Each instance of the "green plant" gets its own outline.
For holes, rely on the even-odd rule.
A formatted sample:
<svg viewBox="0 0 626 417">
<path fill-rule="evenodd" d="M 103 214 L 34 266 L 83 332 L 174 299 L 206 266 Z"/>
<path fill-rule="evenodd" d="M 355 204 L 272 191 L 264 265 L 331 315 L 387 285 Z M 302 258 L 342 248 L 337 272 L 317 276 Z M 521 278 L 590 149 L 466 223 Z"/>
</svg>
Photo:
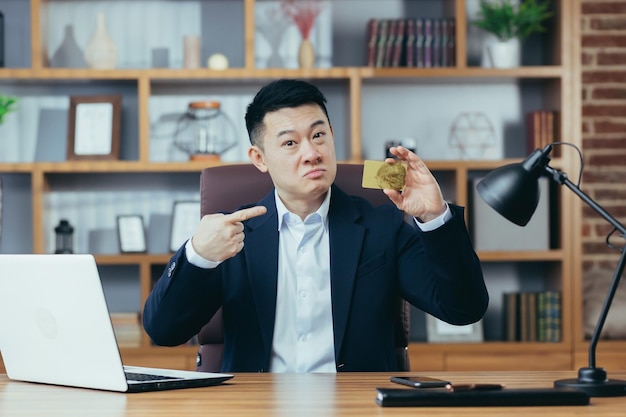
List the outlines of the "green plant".
<svg viewBox="0 0 626 417">
<path fill-rule="evenodd" d="M 0 94 L 0 125 L 2 124 L 6 115 L 15 109 L 14 105 L 15 106 L 17 102 L 17 98 L 4 95 Z"/>
<path fill-rule="evenodd" d="M 542 26 L 542 22 L 554 14 L 550 11 L 550 1 L 527 0 L 523 0 L 517 5 L 510 0 L 481 0 L 480 5 L 479 20 L 473 22 L 474 25 L 494 34 L 501 41 L 507 41 L 513 38 L 518 38 L 522 39 L 527 37 L 534 32 L 544 32 L 546 28 Z"/>
</svg>

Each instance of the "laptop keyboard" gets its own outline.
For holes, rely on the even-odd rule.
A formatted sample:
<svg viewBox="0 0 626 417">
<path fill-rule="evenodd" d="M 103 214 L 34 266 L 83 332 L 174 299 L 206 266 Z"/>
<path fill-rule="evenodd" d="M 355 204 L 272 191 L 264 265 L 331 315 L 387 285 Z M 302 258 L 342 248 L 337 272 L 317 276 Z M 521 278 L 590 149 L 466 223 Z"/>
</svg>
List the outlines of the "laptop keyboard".
<svg viewBox="0 0 626 417">
<path fill-rule="evenodd" d="M 126 378 L 129 381 L 139 381 L 146 382 L 158 380 L 170 380 L 179 379 L 179 378 L 167 376 L 148 374 L 128 372 L 125 372 Z"/>
</svg>

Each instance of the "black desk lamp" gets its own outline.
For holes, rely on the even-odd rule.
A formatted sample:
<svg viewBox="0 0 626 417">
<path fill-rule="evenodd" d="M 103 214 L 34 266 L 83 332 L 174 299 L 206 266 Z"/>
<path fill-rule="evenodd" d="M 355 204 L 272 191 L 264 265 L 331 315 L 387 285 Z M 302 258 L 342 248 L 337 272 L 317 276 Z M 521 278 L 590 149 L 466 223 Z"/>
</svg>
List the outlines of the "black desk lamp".
<svg viewBox="0 0 626 417">
<path fill-rule="evenodd" d="M 607 239 L 617 230 L 622 238 L 626 238 L 626 228 L 568 179 L 566 174 L 549 166 L 550 157 L 548 155 L 552 149 L 552 145 L 548 145 L 543 150 L 537 149 L 521 163 L 510 164 L 499 168 L 489 173 L 477 186 L 477 190 L 482 199 L 505 218 L 518 225 L 525 226 L 533 215 L 539 200 L 539 190 L 538 179 L 542 176 L 546 176 L 561 185 L 565 185 L 614 227 Z M 625 247 L 620 248 L 621 254 L 610 286 L 591 339 L 589 350 L 589 366 L 579 369 L 577 379 L 558 380 L 553 383 L 557 387 L 569 387 L 581 390 L 593 397 L 626 396 L 626 381 L 608 379 L 604 368 L 596 367 L 596 347 L 605 321 L 625 265 Z"/>
</svg>

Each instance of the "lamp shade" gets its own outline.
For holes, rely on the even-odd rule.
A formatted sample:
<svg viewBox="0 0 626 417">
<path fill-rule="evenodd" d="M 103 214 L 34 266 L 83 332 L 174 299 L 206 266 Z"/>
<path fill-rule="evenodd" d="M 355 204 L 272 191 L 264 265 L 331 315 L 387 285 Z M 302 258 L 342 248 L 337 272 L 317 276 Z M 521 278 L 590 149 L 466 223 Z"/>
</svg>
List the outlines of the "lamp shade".
<svg viewBox="0 0 626 417">
<path fill-rule="evenodd" d="M 539 201 L 539 179 L 543 174 L 550 159 L 548 155 L 552 148 L 550 144 L 542 150 L 537 149 L 522 162 L 503 166 L 489 173 L 476 187 L 479 194 L 484 201 L 501 215 L 510 221 L 520 226 L 525 226 L 529 221 L 534 213 Z"/>
<path fill-rule="evenodd" d="M 501 215 L 510 221 L 520 226 L 525 226 L 529 221 L 534 213 L 539 201 L 539 189 L 538 178 L 527 171 L 519 164 L 510 164 L 493 171 L 484 178 L 477 186 L 477 190 L 479 194 L 484 201 Z"/>
</svg>

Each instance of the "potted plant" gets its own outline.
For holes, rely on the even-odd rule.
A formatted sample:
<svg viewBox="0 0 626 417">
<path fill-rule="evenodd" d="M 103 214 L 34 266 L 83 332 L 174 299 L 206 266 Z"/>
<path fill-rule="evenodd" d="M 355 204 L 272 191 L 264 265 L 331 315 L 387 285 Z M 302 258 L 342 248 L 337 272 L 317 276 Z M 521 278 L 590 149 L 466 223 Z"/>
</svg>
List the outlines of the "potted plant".
<svg viewBox="0 0 626 417">
<path fill-rule="evenodd" d="M 8 96 L 0 94 L 0 125 L 2 124 L 6 115 L 15 109 L 15 105 L 17 102 L 17 98 Z"/>
<path fill-rule="evenodd" d="M 546 31 L 543 22 L 554 14 L 550 10 L 550 2 L 538 0 L 522 0 L 518 1 L 508 0 L 480 0 L 479 20 L 473 22 L 474 25 L 494 35 L 498 40 L 488 47 L 493 67 L 509 67 L 520 66 L 520 42 L 533 33 Z"/>
</svg>

